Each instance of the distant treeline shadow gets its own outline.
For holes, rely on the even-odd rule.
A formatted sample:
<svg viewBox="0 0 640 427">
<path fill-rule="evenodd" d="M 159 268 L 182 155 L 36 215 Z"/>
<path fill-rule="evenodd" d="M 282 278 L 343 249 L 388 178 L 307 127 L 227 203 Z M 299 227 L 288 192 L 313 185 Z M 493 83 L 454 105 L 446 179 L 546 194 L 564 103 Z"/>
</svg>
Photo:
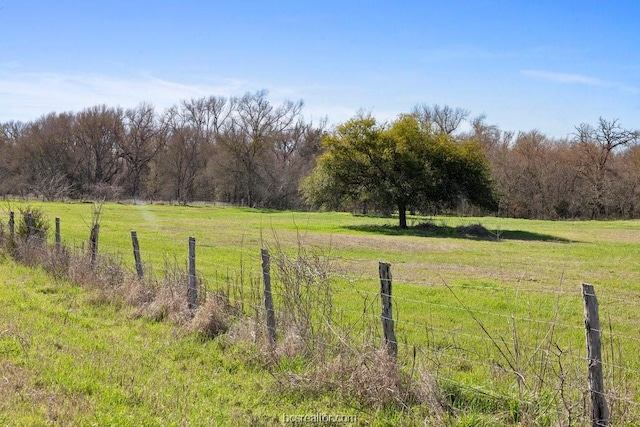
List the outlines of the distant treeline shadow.
<svg viewBox="0 0 640 427">
<path fill-rule="evenodd" d="M 490 230 L 478 223 L 474 224 L 456 226 L 440 225 L 430 222 L 423 222 L 404 229 L 398 226 L 388 225 L 375 225 L 369 224 L 348 226 L 344 227 L 351 230 L 387 235 L 400 236 L 437 237 L 495 241 L 510 240 L 537 241 L 566 243 L 573 242 L 568 239 L 551 235 L 518 230 Z"/>
</svg>

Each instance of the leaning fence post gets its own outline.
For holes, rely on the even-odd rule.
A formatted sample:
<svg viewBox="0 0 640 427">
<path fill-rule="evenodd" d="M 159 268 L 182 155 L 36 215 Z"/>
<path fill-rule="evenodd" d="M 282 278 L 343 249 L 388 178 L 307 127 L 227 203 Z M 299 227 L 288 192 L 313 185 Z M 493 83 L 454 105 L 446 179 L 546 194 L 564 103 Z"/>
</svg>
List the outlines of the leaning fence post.
<svg viewBox="0 0 640 427">
<path fill-rule="evenodd" d="M 55 248 L 56 252 L 60 252 L 61 243 L 60 222 L 60 218 L 56 216 L 55 221 Z"/>
<path fill-rule="evenodd" d="M 275 313 L 272 293 L 271 291 L 270 268 L 270 256 L 267 249 L 261 249 L 262 266 L 264 287 L 264 300 L 265 304 L 267 328 L 269 343 L 272 348 L 275 346 L 276 340 L 276 326 Z"/>
<path fill-rule="evenodd" d="M 9 230 L 11 239 L 13 240 L 15 236 L 15 215 L 13 211 L 10 211 L 9 218 Z"/>
<path fill-rule="evenodd" d="M 584 320 L 586 331 L 587 359 L 588 363 L 588 375 L 589 389 L 592 407 L 591 410 L 591 418 L 592 426 L 609 426 L 609 413 L 604 390 L 601 350 L 601 332 L 599 319 L 598 304 L 593 285 L 582 283 L 582 294 L 584 301 Z"/>
<path fill-rule="evenodd" d="M 391 299 L 392 295 L 392 279 L 389 263 L 379 262 L 379 273 L 381 288 L 382 312 L 382 324 L 385 342 L 389 355 L 396 357 L 397 355 L 398 348 L 394 330 L 394 323 L 392 317 L 392 303 Z"/>
<path fill-rule="evenodd" d="M 196 275 L 196 270 L 195 249 L 196 243 L 194 237 L 189 237 L 189 268 L 188 277 L 189 275 L 188 292 L 187 294 L 188 298 L 188 307 L 191 311 L 197 307 L 197 298 Z"/>
<path fill-rule="evenodd" d="M 143 271 L 141 258 L 139 244 L 136 231 L 131 231 L 131 236 L 133 248 L 133 252 L 136 270 L 138 279 L 141 280 L 143 279 Z"/>
</svg>

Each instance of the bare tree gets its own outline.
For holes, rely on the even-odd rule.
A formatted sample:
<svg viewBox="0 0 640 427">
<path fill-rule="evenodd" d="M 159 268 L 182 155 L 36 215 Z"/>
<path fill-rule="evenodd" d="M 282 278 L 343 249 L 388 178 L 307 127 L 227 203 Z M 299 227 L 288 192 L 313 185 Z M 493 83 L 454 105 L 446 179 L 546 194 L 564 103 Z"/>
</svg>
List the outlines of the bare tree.
<svg viewBox="0 0 640 427">
<path fill-rule="evenodd" d="M 510 214 L 510 203 L 513 199 L 520 177 L 519 170 L 514 168 L 512 148 L 515 140 L 515 136 L 514 132 L 508 131 L 503 131 L 496 125 L 486 124 L 486 116 L 482 114 L 470 120 L 471 130 L 467 135 L 461 135 L 461 139 L 471 139 L 478 142 L 482 147 L 485 155 L 491 166 L 491 177 L 497 189 L 499 205 L 499 211 L 504 214 Z"/>
<path fill-rule="evenodd" d="M 591 218 L 597 218 L 606 213 L 606 199 L 608 195 L 611 172 L 607 165 L 616 149 L 625 147 L 638 142 L 640 136 L 640 132 L 623 129 L 619 124 L 617 119 L 609 121 L 601 117 L 596 127 L 583 123 L 576 127 L 575 143 L 577 148 L 581 153 L 582 161 L 580 167 L 581 176 L 591 185 Z"/>
<path fill-rule="evenodd" d="M 214 145 L 222 128 L 229 119 L 237 103 L 237 98 L 230 98 L 211 96 L 181 102 L 179 110 L 176 108 L 176 113 L 180 115 L 183 121 L 193 127 L 201 136 L 206 141 Z"/>
<path fill-rule="evenodd" d="M 460 108 L 453 108 L 446 105 L 442 106 L 435 104 L 433 105 L 421 104 L 414 107 L 412 114 L 425 126 L 433 131 L 443 133 L 450 135 L 457 130 L 460 125 L 470 114 L 468 110 Z"/>
<path fill-rule="evenodd" d="M 19 121 L 11 121 L 4 123 L 0 124 L 0 142 L 7 143 L 15 145 L 17 141 L 24 133 L 28 125 L 29 124 Z"/>
<path fill-rule="evenodd" d="M 303 103 L 299 102 L 286 101 L 279 106 L 272 105 L 267 99 L 268 92 L 264 90 L 253 93 L 248 93 L 238 100 L 236 109 L 220 137 L 219 141 L 226 152 L 224 157 L 227 161 L 221 165 L 225 172 L 241 179 L 241 192 L 234 194 L 251 207 L 260 204 L 264 196 L 263 184 L 267 182 L 265 170 L 267 159 L 277 139 L 294 128 L 299 119 Z M 240 200 L 232 200 L 238 203 Z"/>
<path fill-rule="evenodd" d="M 614 197 L 621 216 L 632 218 L 637 218 L 640 214 L 640 145 L 634 145 L 624 152 L 619 158 L 615 159 L 618 164 L 616 169 L 619 173 L 619 177 L 618 184 L 614 191 Z"/>
<path fill-rule="evenodd" d="M 152 105 L 143 103 L 137 107 L 126 111 L 124 115 L 124 136 L 120 139 L 118 148 L 120 156 L 125 160 L 127 167 L 127 179 L 131 196 L 135 198 L 139 197 L 144 176 L 148 172 L 149 164 L 163 147 L 164 143 L 164 126 L 159 121 Z"/>
<path fill-rule="evenodd" d="M 14 172 L 20 175 L 22 181 L 31 191 L 44 197 L 49 200 L 64 197 L 70 194 L 73 171 L 73 152 L 71 140 L 72 133 L 73 115 L 69 113 L 58 114 L 52 113 L 29 124 L 18 142 L 16 155 L 18 167 Z"/>
<path fill-rule="evenodd" d="M 206 200 L 212 199 L 215 195 L 214 175 L 216 171 L 213 166 L 216 153 L 215 148 L 221 133 L 228 124 L 237 104 L 237 98 L 229 98 L 212 96 L 183 101 L 167 110 L 163 119 L 167 129 L 167 145 L 158 162 L 166 173 L 164 179 L 165 185 L 171 189 L 168 197 L 175 198 L 184 204 L 196 197 Z"/>
<path fill-rule="evenodd" d="M 274 154 L 272 167 L 268 169 L 268 195 L 267 204 L 271 207 L 285 209 L 298 206 L 301 196 L 299 187 L 301 179 L 310 174 L 315 164 L 316 157 L 321 152 L 321 143 L 326 121 L 322 121 L 318 128 L 312 123 L 305 123 L 300 117 L 296 124 L 278 135 L 272 148 Z"/>
<path fill-rule="evenodd" d="M 17 157 L 17 148 L 18 142 L 28 126 L 22 122 L 12 121 L 0 124 L 0 194 L 5 195 L 13 193 L 14 195 L 21 185 L 17 171 L 18 167 L 16 159 Z"/>
<path fill-rule="evenodd" d="M 490 125 L 486 123 L 486 114 L 482 114 L 470 120 L 472 130 L 468 137 L 474 139 L 479 142 L 482 146 L 486 148 L 498 145 L 500 142 L 502 136 L 502 132 L 497 125 Z"/>
<path fill-rule="evenodd" d="M 184 104 L 180 107 L 172 107 L 166 111 L 164 120 L 167 127 L 167 143 L 166 148 L 163 152 L 161 162 L 166 166 L 166 172 L 170 178 L 170 184 L 173 190 L 173 196 L 182 204 L 186 204 L 192 199 L 194 182 L 199 171 L 206 163 L 202 155 L 202 147 L 205 142 L 206 134 L 202 128 L 199 129 L 201 123 L 195 119 L 194 111 L 189 109 L 193 104 Z"/>
<path fill-rule="evenodd" d="M 76 114 L 72 130 L 73 134 L 74 153 L 77 163 L 77 174 L 76 178 L 84 193 L 92 193 L 97 185 L 114 185 L 116 176 L 123 170 L 118 149 L 123 133 L 122 123 L 123 113 L 120 108 L 110 108 L 105 105 L 101 105 L 88 108 Z"/>
</svg>

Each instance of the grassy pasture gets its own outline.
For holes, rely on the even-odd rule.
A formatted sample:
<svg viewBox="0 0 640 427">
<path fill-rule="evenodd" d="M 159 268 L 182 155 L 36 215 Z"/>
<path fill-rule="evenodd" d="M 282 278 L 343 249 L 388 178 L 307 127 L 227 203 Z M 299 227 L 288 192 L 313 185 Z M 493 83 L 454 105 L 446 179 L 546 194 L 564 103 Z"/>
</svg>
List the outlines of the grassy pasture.
<svg viewBox="0 0 640 427">
<path fill-rule="evenodd" d="M 108 204 L 103 206 L 99 248 L 102 253 L 116 254 L 131 266 L 130 230 L 137 230 L 144 262 L 160 271 L 168 260 L 186 266 L 187 237 L 196 237 L 198 272 L 210 286 L 224 273 L 260 277 L 259 247 L 281 247 L 293 254 L 299 245 L 328 255 L 334 266 L 335 288 L 334 303 L 347 323 L 363 318 L 374 324 L 379 316 L 377 261 L 391 262 L 394 281 L 394 312 L 396 316 L 401 358 L 409 361 L 416 345 L 418 358 L 450 382 L 455 392 L 465 386 L 499 396 L 514 396 L 514 382 L 507 365 L 512 362 L 530 383 L 540 372 L 542 350 L 550 350 L 543 343 L 551 332 L 568 365 L 566 374 L 583 380 L 575 394 L 586 388 L 584 341 L 580 281 L 595 284 L 600 304 L 609 389 L 616 390 L 621 402 L 632 402 L 627 411 L 636 420 L 640 411 L 633 403 L 639 401 L 640 335 L 637 329 L 640 294 L 640 221 L 593 222 L 543 221 L 496 218 L 410 218 L 416 225 L 431 220 L 431 225 L 402 230 L 395 228 L 396 219 L 359 216 L 343 213 L 278 212 L 224 207 Z M 80 247 L 89 235 L 92 204 L 31 203 L 40 207 L 51 217 L 61 217 L 63 242 Z M 479 222 L 495 234 L 492 240 L 456 233 L 455 227 Z M 488 398 L 475 403 L 463 395 L 460 405 L 475 406 L 479 412 L 496 410 Z M 244 372 L 253 394 L 261 382 L 257 374 Z M 5 205 L 4 222 L 8 209 L 19 210 L 20 202 Z M 326 407 L 324 402 L 310 401 L 307 408 Z M 548 384 L 550 394 L 555 384 Z"/>
</svg>

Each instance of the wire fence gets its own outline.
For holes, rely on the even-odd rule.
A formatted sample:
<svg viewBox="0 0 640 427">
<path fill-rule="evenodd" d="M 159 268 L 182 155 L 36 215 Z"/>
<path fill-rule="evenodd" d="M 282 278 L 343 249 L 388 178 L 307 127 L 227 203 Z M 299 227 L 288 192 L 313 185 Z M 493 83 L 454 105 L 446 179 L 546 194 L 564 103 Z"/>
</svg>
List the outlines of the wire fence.
<svg viewBox="0 0 640 427">
<path fill-rule="evenodd" d="M 104 240 L 104 227 L 97 246 L 101 260 L 109 259 L 138 274 L 134 252 L 139 255 L 145 275 L 164 277 L 193 269 L 184 275 L 184 292 L 190 286 L 189 275 L 198 278 L 197 291 L 202 302 L 208 294 L 222 291 L 246 313 L 252 313 L 256 319 L 265 319 L 263 280 L 265 272 L 261 260 L 261 248 L 268 246 L 276 255 L 273 289 L 269 291 L 273 299 L 277 325 L 292 312 L 292 279 L 330 283 L 331 294 L 317 294 L 315 301 L 306 301 L 302 295 L 294 295 L 297 304 L 310 304 L 323 315 L 311 314 L 310 321 L 328 323 L 333 334 L 342 338 L 335 341 L 328 340 L 323 344 L 337 353 L 343 348 L 345 335 L 354 341 L 348 345 L 395 345 L 398 360 L 405 366 L 420 365 L 435 375 L 452 408 L 459 410 L 482 401 L 491 410 L 508 410 L 510 405 L 546 410 L 565 422 L 586 423 L 589 407 L 588 394 L 604 395 L 611 408 L 611 420 L 621 424 L 640 421 L 640 335 L 637 331 L 639 290 L 606 288 L 596 290 L 602 321 L 600 327 L 591 329 L 601 337 L 603 354 L 598 361 L 604 374 L 604 390 L 593 390 L 588 380 L 593 363 L 585 348 L 585 297 L 594 295 L 582 295 L 578 286 L 534 287 L 525 282 L 499 280 L 483 284 L 447 283 L 446 279 L 404 281 L 402 276 L 392 277 L 393 293 L 382 293 L 373 260 L 332 254 L 331 250 L 305 251 L 298 235 L 288 240 L 277 237 L 257 240 L 253 237 L 232 256 L 222 254 L 218 242 L 233 237 L 218 229 L 211 238 L 199 238 L 195 243 L 195 254 L 187 254 L 188 236 L 167 236 L 138 232 L 139 247 L 134 251 L 130 236 L 111 236 Z M 69 253 L 86 254 L 93 246 L 80 237 L 60 239 L 58 219 L 55 241 Z M 7 222 L 0 222 L 0 241 L 7 242 L 17 238 L 19 218 L 14 214 Z M 371 274 L 341 268 L 355 263 L 371 265 Z M 288 262 L 294 268 L 308 269 L 295 278 L 283 276 L 292 272 L 280 264 Z M 384 321 L 393 321 L 395 335 L 389 340 Z M 27 224 L 27 237 L 40 235 L 42 230 Z M 317 263 L 296 263 L 299 257 L 316 257 Z M 384 302 L 386 295 L 394 306 L 385 312 Z M 338 266 L 335 273 L 321 270 L 332 264 Z M 596 420 L 594 425 L 609 425 L 605 422 Z"/>
</svg>

